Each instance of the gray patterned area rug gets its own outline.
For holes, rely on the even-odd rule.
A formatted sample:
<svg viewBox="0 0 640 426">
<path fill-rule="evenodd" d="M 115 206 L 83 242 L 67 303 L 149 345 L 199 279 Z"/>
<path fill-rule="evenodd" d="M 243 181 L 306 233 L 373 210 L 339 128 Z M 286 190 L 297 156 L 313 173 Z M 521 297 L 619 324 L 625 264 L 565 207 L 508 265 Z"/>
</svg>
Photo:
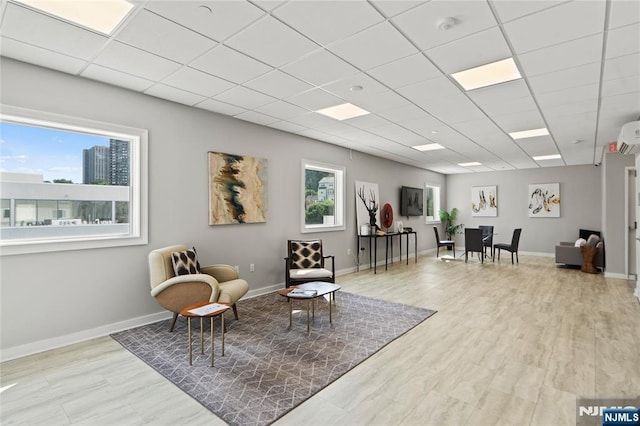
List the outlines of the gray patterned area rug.
<svg viewBox="0 0 640 426">
<path fill-rule="evenodd" d="M 193 340 L 193 366 L 188 365 L 187 320 L 180 317 L 173 333 L 168 332 L 169 320 L 163 321 L 113 334 L 114 339 L 230 425 L 265 425 L 273 422 L 357 365 L 389 343 L 431 316 L 436 311 L 389 302 L 344 292 L 337 292 L 333 313 L 333 324 L 329 323 L 328 301 L 319 297 L 310 332 L 307 334 L 305 301 L 294 300 L 294 309 L 302 309 L 293 316 L 293 326 L 289 330 L 289 309 L 287 299 L 275 293 L 259 296 L 238 302 L 239 321 L 234 320 L 231 311 L 226 312 L 225 356 L 221 357 L 220 321 L 215 322 L 215 367 L 210 367 L 209 320 L 204 320 L 205 354 L 200 354 L 199 320 L 192 321 Z"/>
</svg>

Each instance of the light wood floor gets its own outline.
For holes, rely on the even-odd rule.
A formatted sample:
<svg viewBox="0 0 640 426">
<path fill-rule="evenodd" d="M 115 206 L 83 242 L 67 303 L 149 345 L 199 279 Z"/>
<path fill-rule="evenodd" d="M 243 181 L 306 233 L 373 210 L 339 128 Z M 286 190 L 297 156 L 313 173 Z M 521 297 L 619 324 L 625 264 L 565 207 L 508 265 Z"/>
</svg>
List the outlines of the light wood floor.
<svg viewBox="0 0 640 426">
<path fill-rule="evenodd" d="M 344 291 L 438 310 L 438 313 L 386 347 L 278 421 L 276 425 L 461 425 L 575 425 L 575 397 L 632 397 L 640 394 L 640 306 L 627 282 L 555 267 L 552 258 L 522 256 L 516 266 L 503 258 L 501 264 L 437 260 L 433 255 L 420 257 L 417 264 L 393 264 L 387 272 L 379 267 L 377 276 L 368 271 L 338 277 Z M 0 424 L 5 425 L 58 425 L 73 424 L 96 425 L 201 425 L 224 424 L 218 418 L 110 339 L 106 337 L 1 364 Z"/>
</svg>

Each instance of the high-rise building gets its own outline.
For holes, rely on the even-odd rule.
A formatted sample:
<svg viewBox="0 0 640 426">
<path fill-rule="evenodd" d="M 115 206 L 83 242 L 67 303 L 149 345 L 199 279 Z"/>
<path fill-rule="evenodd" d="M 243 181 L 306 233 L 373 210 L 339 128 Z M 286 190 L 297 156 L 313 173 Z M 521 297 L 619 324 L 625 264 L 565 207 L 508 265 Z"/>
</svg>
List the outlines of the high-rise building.
<svg viewBox="0 0 640 426">
<path fill-rule="evenodd" d="M 111 139 L 109 149 L 109 181 L 111 185 L 128 186 L 129 184 L 129 142 L 120 140 Z"/>
<path fill-rule="evenodd" d="M 103 146 L 94 146 L 88 149 L 83 149 L 83 184 L 92 184 L 100 182 L 109 182 L 109 147 Z"/>
</svg>

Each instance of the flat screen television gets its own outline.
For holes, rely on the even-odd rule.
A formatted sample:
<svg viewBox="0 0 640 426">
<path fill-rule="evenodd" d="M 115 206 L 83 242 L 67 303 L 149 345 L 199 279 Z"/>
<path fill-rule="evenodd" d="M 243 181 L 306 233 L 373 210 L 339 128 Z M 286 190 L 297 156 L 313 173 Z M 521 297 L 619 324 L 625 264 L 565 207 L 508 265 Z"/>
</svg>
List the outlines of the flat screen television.
<svg viewBox="0 0 640 426">
<path fill-rule="evenodd" d="M 400 216 L 423 216 L 423 204 L 424 206 L 423 189 L 421 188 L 416 188 L 403 186 L 401 187 Z"/>
</svg>

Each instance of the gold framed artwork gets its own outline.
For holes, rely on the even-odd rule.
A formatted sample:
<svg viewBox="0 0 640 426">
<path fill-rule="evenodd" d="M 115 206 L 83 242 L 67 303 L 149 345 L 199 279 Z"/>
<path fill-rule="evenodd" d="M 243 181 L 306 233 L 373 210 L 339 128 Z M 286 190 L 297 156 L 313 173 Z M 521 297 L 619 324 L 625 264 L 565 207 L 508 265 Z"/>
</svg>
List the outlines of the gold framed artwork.
<svg viewBox="0 0 640 426">
<path fill-rule="evenodd" d="M 216 225 L 251 223 L 264 223 L 267 219 L 267 160 L 249 156 L 212 152 L 208 152 L 209 188 L 209 225 Z"/>
</svg>

